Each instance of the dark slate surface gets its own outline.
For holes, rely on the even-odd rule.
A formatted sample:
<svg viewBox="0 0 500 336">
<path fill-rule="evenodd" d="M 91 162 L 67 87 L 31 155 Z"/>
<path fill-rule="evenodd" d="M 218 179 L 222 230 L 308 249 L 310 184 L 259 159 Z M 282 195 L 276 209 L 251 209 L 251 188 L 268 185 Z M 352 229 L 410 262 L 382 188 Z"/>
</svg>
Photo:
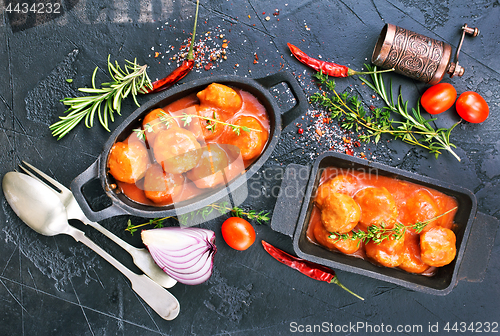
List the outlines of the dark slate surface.
<svg viewBox="0 0 500 336">
<path fill-rule="evenodd" d="M 487 271 L 462 280 L 449 295 L 442 297 L 413 292 L 391 284 L 345 272 L 337 272 L 341 281 L 366 299 L 363 303 L 336 286 L 314 281 L 274 261 L 260 246 L 261 238 L 292 253 L 291 238 L 275 232 L 265 225 L 255 225 L 258 242 L 247 251 L 237 252 L 225 245 L 220 233 L 220 218 L 201 225 L 216 231 L 218 246 L 214 273 L 210 280 L 199 286 L 176 285 L 171 291 L 181 303 L 181 314 L 173 321 L 163 321 L 137 297 L 124 277 L 94 253 L 66 236 L 44 237 L 27 228 L 13 213 L 2 194 L 0 218 L 0 335 L 284 335 L 294 333 L 293 323 L 306 327 L 323 323 L 337 325 L 403 326 L 403 335 L 444 334 L 445 323 L 459 323 L 452 335 L 476 335 L 470 330 L 461 331 L 463 324 L 499 323 L 498 303 L 500 298 L 500 245 L 494 227 L 490 233 L 481 232 L 492 250 L 489 262 L 484 255 L 478 264 L 487 266 Z M 384 142 L 363 148 L 377 161 L 468 188 L 477 195 L 479 212 L 499 217 L 500 179 L 499 61 L 500 5 L 498 1 L 379 0 L 373 1 L 228 1 L 201 1 L 198 32 L 219 31 L 229 40 L 228 59 L 210 71 L 198 70 L 189 74 L 185 81 L 203 77 L 210 73 L 222 73 L 259 78 L 281 70 L 294 72 L 308 96 L 316 90 L 311 81 L 311 71 L 291 58 L 285 43 L 292 42 L 309 53 L 358 69 L 369 60 L 378 34 L 385 23 L 392 23 L 457 46 L 461 24 L 480 27 L 481 33 L 476 39 L 466 39 L 459 63 L 467 68 L 463 78 L 444 79 L 460 92 L 471 90 L 481 93 L 490 106 L 491 114 L 487 121 L 478 125 L 463 123 L 452 134 L 461 162 L 444 153 L 438 160 L 429 154 L 396 141 Z M 195 2 L 186 0 L 166 1 L 153 0 L 131 1 L 59 0 L 63 7 L 59 15 L 24 15 L 5 12 L 8 0 L 0 3 L 0 176 L 14 168 L 24 158 L 67 185 L 97 158 L 109 133 L 97 126 L 90 130 L 81 125 L 61 141 L 55 141 L 47 127 L 65 110 L 59 99 L 76 93 L 76 88 L 89 85 L 93 68 L 99 66 L 98 81 L 106 80 L 106 61 L 108 54 L 119 62 L 137 57 L 139 64 L 148 63 L 151 77 L 162 77 L 173 69 L 174 64 L 154 58 L 154 51 L 165 52 L 170 45 L 178 49 L 191 30 Z M 311 164 L 311 160 L 327 148 L 321 143 L 300 138 L 294 126 L 285 131 L 277 148 L 262 170 L 251 179 L 251 188 L 244 206 L 270 211 L 274 208 L 280 173 L 288 163 Z M 137 271 L 126 253 L 97 232 L 82 227 L 90 237 L 133 270 Z M 394 85 L 401 85 L 406 99 L 414 102 L 427 86 L 394 74 Z M 140 245 L 139 237 L 124 232 L 127 217 L 108 219 L 101 224 L 133 244 Z M 459 118 L 451 110 L 439 116 L 437 126 L 449 126 Z M 338 90 L 355 87 L 370 100 L 355 78 L 338 81 Z M 113 128 L 135 108 L 131 102 L 126 102 Z M 372 334 L 366 329 L 347 329 L 341 335 Z M 440 327 L 438 333 L 429 333 L 429 325 Z M 410 331 L 413 325 L 424 327 L 422 332 Z M 259 55 L 259 62 L 254 64 L 254 53 Z"/>
</svg>

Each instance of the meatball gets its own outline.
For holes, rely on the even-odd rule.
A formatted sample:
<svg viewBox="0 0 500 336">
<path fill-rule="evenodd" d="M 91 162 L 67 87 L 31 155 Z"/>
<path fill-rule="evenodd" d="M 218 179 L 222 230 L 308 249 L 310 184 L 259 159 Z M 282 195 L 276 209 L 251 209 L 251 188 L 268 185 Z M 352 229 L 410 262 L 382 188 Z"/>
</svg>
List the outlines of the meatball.
<svg viewBox="0 0 500 336">
<path fill-rule="evenodd" d="M 354 195 L 354 199 L 360 207 L 362 212 L 359 224 L 361 229 L 366 230 L 371 225 L 375 225 L 381 227 L 383 224 L 385 228 L 392 228 L 397 220 L 398 213 L 395 201 L 393 197 L 385 187 L 375 188 L 377 187 L 368 187 L 359 191 Z"/>
<path fill-rule="evenodd" d="M 197 108 L 198 105 L 195 105 L 186 107 L 174 110 L 170 110 L 169 113 L 173 118 L 170 124 L 175 127 L 181 127 L 191 132 L 198 140 L 203 139 L 202 132 L 202 127 L 199 121 L 195 116 L 198 115 Z M 185 119 L 186 115 L 188 115 L 191 117 L 189 119 Z"/>
<path fill-rule="evenodd" d="M 222 124 L 201 118 L 193 118 L 193 119 L 190 125 L 186 127 L 189 130 L 201 141 L 203 140 L 206 141 L 212 140 L 219 136 L 223 132 L 224 128 Z M 218 109 L 213 107 L 200 105 L 196 105 L 194 113 L 202 117 L 214 119 L 218 121 L 224 122 L 227 120 L 221 116 Z"/>
<path fill-rule="evenodd" d="M 182 191 L 184 182 L 184 177 L 180 174 L 173 174 L 164 172 L 160 164 L 154 164 L 149 167 L 146 173 L 144 181 L 144 193 L 146 197 L 155 203 L 168 204 L 175 202 L 175 197 L 179 195 Z"/>
<path fill-rule="evenodd" d="M 423 190 L 419 190 L 407 199 L 406 204 L 406 213 L 408 214 L 404 220 L 410 226 L 418 222 L 424 222 L 429 220 L 439 215 L 439 210 L 437 204 L 429 193 L 429 192 Z M 427 231 L 432 227 L 440 224 L 440 219 L 430 221 L 424 228 L 423 231 Z"/>
<path fill-rule="evenodd" d="M 217 145 L 222 148 L 226 154 L 228 159 L 228 166 L 224 170 L 225 177 L 226 181 L 232 181 L 236 177 L 245 173 L 245 165 L 240 152 L 239 148 L 233 145 L 221 144 Z"/>
<path fill-rule="evenodd" d="M 378 244 L 373 241 L 366 242 L 365 248 L 366 256 L 371 260 L 380 265 L 388 267 L 396 267 L 400 265 L 403 261 L 404 257 L 404 244 L 405 238 L 404 236 L 399 239 L 395 239 L 393 235 L 389 238 L 384 240 Z"/>
<path fill-rule="evenodd" d="M 350 195 L 355 191 L 357 179 L 351 175 L 339 175 L 322 184 L 318 187 L 315 199 L 316 204 L 321 210 L 322 204 L 325 198 L 334 193 L 340 193 Z"/>
<path fill-rule="evenodd" d="M 240 116 L 229 122 L 232 124 L 249 128 L 248 130 L 239 129 L 239 135 L 229 126 L 225 127 L 224 133 L 222 134 L 219 142 L 223 144 L 228 144 L 237 146 L 240 150 L 243 160 L 250 160 L 259 156 L 262 152 L 268 139 L 268 133 L 256 118 L 248 116 Z"/>
<path fill-rule="evenodd" d="M 345 254 L 352 254 L 356 252 L 360 249 L 361 245 L 361 240 L 359 239 L 354 239 L 350 238 L 348 239 L 338 239 L 333 243 L 336 248 L 336 249 Z M 347 234 L 352 237 L 352 233 L 351 232 Z"/>
<path fill-rule="evenodd" d="M 131 184 L 141 179 L 144 175 L 147 169 L 149 162 L 148 152 L 144 144 L 138 141 L 131 142 L 116 142 L 111 148 L 108 159 L 108 164 L 109 172 L 116 180 Z"/>
<path fill-rule="evenodd" d="M 348 195 L 338 193 L 334 193 L 324 200 L 321 212 L 321 220 L 326 230 L 330 232 L 345 233 L 349 232 L 357 225 L 361 215 L 361 210 L 357 203 Z"/>
<path fill-rule="evenodd" d="M 323 223 L 317 223 L 314 228 L 313 233 L 314 237 L 319 244 L 329 249 L 335 249 L 345 254 L 350 254 L 354 253 L 359 250 L 362 242 L 358 239 L 340 239 L 331 237 L 332 233 L 328 232 L 322 224 Z M 348 234 L 352 237 L 352 232 Z"/>
<path fill-rule="evenodd" d="M 181 174 L 195 167 L 197 164 L 201 156 L 200 145 L 193 134 L 189 131 L 182 128 L 173 128 L 159 132 L 156 138 L 153 147 L 154 155 L 157 162 L 162 164 L 164 171 L 174 174 Z"/>
<path fill-rule="evenodd" d="M 144 118 L 142 124 L 145 131 L 146 140 L 147 140 L 149 144 L 153 144 L 156 136 L 160 131 L 165 130 L 172 127 L 178 127 L 177 122 L 173 119 L 169 120 L 168 124 L 161 119 L 161 117 L 164 117 L 166 113 L 164 109 L 158 108 L 148 113 Z"/>
<path fill-rule="evenodd" d="M 207 144 L 207 146 L 203 148 L 200 160 L 198 162 L 197 166 L 186 173 L 186 176 L 195 183 L 198 188 L 211 188 L 224 182 L 225 178 L 225 170 L 229 165 L 227 156 L 224 150 L 216 144 Z"/>
<path fill-rule="evenodd" d="M 404 270 L 411 273 L 416 273 L 418 274 L 423 272 L 430 267 L 421 260 L 421 252 L 419 242 L 419 235 L 407 232 L 405 237 L 403 257 L 403 261 L 398 267 Z"/>
<path fill-rule="evenodd" d="M 200 101 L 200 105 L 212 106 L 223 109 L 228 115 L 232 115 L 242 107 L 242 99 L 240 95 L 233 89 L 225 85 L 220 84 L 216 83 L 212 83 L 203 90 L 197 93 L 197 96 Z"/>
<path fill-rule="evenodd" d="M 420 239 L 421 257 L 422 261 L 431 266 L 439 267 L 444 266 L 452 262 L 456 255 L 456 236 L 452 230 L 439 226 L 435 226 L 420 235 Z"/>
</svg>

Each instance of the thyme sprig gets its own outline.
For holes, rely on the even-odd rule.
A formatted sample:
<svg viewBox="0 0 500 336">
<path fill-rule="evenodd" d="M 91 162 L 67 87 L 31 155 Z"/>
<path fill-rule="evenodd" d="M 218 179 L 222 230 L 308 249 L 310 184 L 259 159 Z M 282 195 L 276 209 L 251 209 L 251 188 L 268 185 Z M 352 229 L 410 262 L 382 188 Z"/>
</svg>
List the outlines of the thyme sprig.
<svg viewBox="0 0 500 336">
<path fill-rule="evenodd" d="M 390 230 L 383 221 L 380 226 L 372 225 L 368 226 L 367 231 L 357 230 L 353 230 L 348 233 L 341 234 L 336 232 L 331 233 L 327 238 L 334 239 L 336 243 L 341 240 L 359 240 L 359 244 L 362 240 L 365 243 L 369 242 L 370 240 L 377 244 L 379 244 L 385 240 L 389 239 L 400 240 L 405 234 L 408 229 L 412 229 L 417 233 L 421 233 L 424 228 L 431 222 L 457 209 L 457 206 L 439 215 L 425 221 L 419 221 L 412 225 L 406 226 L 404 224 L 397 222 Z"/>
<path fill-rule="evenodd" d="M 211 204 L 191 213 L 179 216 L 179 221 L 181 225 L 186 225 L 189 220 L 193 220 L 195 217 L 200 216 L 205 219 L 214 211 L 218 211 L 221 215 L 230 212 L 233 216 L 242 218 L 246 217 L 248 219 L 257 221 L 259 224 L 263 222 L 268 222 L 270 219 L 270 213 L 263 211 L 258 212 L 254 210 L 245 210 L 241 208 L 237 207 L 230 207 L 230 204 L 227 202 L 220 202 Z"/>
<path fill-rule="evenodd" d="M 164 227 L 164 223 L 167 219 L 172 218 L 176 219 L 177 218 L 173 216 L 169 216 L 167 217 L 150 219 L 148 222 L 136 225 L 133 225 L 130 219 L 127 222 L 127 227 L 125 230 L 130 232 L 132 236 L 140 227 L 142 227 L 148 225 L 152 225 L 154 229 L 155 228 L 160 228 Z"/>
<path fill-rule="evenodd" d="M 190 125 L 193 119 L 193 118 L 197 118 L 202 119 L 207 121 L 205 128 L 213 132 L 216 124 L 219 124 L 231 127 L 232 131 L 236 133 L 238 136 L 241 134 L 241 130 L 248 132 L 252 131 L 261 132 L 261 130 L 250 128 L 246 126 L 232 124 L 218 120 L 214 114 L 213 118 L 207 117 L 191 114 L 184 113 L 181 115 L 173 116 L 165 112 L 158 113 L 158 118 L 156 122 L 152 123 L 147 123 L 144 125 L 144 129 L 133 129 L 139 139 L 146 140 L 146 132 L 153 132 L 153 127 L 160 124 L 165 124 L 168 129 L 175 118 L 180 118 L 183 123 L 184 127 Z"/>
<path fill-rule="evenodd" d="M 53 136 L 58 137 L 58 140 L 62 138 L 78 124 L 81 120 L 85 119 L 85 124 L 89 129 L 93 126 L 95 114 L 97 113 L 100 124 L 109 132 L 109 120 L 114 121 L 114 112 L 121 116 L 121 101 L 131 95 L 136 105 L 139 106 L 136 97 L 140 90 L 147 88 L 152 88 L 151 83 L 146 71 L 147 65 L 138 65 L 136 60 L 133 62 L 126 60 L 123 70 L 116 60 L 113 65 L 109 55 L 107 63 L 109 73 L 112 79 L 112 82 L 101 84 L 101 88 L 96 88 L 95 79 L 98 67 L 95 68 L 92 77 L 92 88 L 78 88 L 80 92 L 91 94 L 78 97 L 66 98 L 62 99 L 63 104 L 70 107 L 66 111 L 67 115 L 58 117 L 60 120 L 49 126 Z"/>
<path fill-rule="evenodd" d="M 327 109 L 331 114 L 332 119 L 342 119 L 341 126 L 345 129 L 359 131 L 363 129 L 367 132 L 359 136 L 360 140 L 367 141 L 372 140 L 377 144 L 383 134 L 388 134 L 409 144 L 421 147 L 438 157 L 442 150 L 448 151 L 460 162 L 460 158 L 452 149 L 457 147 L 449 141 L 451 132 L 459 123 L 455 123 L 451 128 L 441 128 L 435 129 L 431 124 L 436 118 L 427 119 L 420 114 L 420 103 L 408 113 L 408 101 L 404 101 L 400 90 L 395 103 L 391 82 L 389 93 L 387 92 L 382 73 L 375 73 L 371 75 L 372 83 L 363 77 L 359 78 L 380 96 L 386 105 L 382 108 L 370 108 L 370 112 L 364 108 L 363 103 L 358 97 L 347 92 L 340 95 L 335 89 L 335 80 L 329 80 L 329 76 L 319 72 L 315 76 L 321 84 L 325 85 L 326 89 L 334 94 L 330 98 L 325 91 L 317 92 L 310 97 L 312 102 Z M 378 67 L 365 65 L 369 71 L 376 71 Z"/>
<path fill-rule="evenodd" d="M 236 217 L 246 218 L 250 220 L 254 220 L 260 223 L 270 221 L 270 213 L 263 211 L 258 212 L 254 210 L 247 210 L 237 207 L 230 207 L 228 202 L 220 202 L 211 204 L 191 213 L 182 215 L 177 218 L 172 216 L 151 219 L 147 222 L 137 225 L 133 225 L 130 219 L 127 222 L 127 226 L 125 230 L 129 232 L 133 235 L 139 228 L 150 225 L 154 228 L 160 228 L 164 227 L 165 221 L 171 218 L 178 220 L 181 225 L 187 225 L 189 221 L 194 219 L 196 216 L 200 216 L 205 220 L 213 211 L 217 211 L 222 215 L 231 212 L 232 215 Z"/>
</svg>

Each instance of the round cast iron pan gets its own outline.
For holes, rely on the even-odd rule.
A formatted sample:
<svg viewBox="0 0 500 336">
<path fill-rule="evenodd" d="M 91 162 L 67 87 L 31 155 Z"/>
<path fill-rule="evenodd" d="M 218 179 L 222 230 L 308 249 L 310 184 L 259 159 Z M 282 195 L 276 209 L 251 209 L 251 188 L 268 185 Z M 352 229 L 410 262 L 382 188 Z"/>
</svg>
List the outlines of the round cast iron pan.
<svg viewBox="0 0 500 336">
<path fill-rule="evenodd" d="M 335 152 L 327 152 L 316 159 L 312 167 L 293 164 L 287 166 L 281 186 L 280 193 L 273 213 L 271 229 L 292 237 L 294 251 L 300 257 L 330 267 L 363 275 L 392 283 L 417 291 L 435 295 L 446 295 L 453 289 L 459 280 L 481 281 L 486 269 L 498 226 L 498 219 L 478 212 L 475 195 L 467 189 L 405 171 L 366 160 Z M 434 189 L 453 197 L 458 201 L 458 210 L 455 216 L 457 245 L 457 256 L 452 263 L 440 268 L 434 276 L 426 276 L 408 273 L 399 269 L 377 266 L 366 260 L 328 250 L 308 240 L 306 233 L 313 204 L 314 197 L 323 169 L 328 167 L 335 167 L 345 170 L 353 170 L 400 179 Z"/>
<path fill-rule="evenodd" d="M 86 216 L 93 221 L 98 221 L 120 215 L 132 215 L 140 217 L 151 218 L 182 215 L 196 210 L 229 196 L 237 188 L 245 183 L 267 160 L 278 142 L 282 129 L 292 123 L 294 119 L 303 114 L 308 109 L 308 101 L 294 76 L 287 72 L 281 72 L 259 79 L 253 79 L 229 75 L 219 75 L 193 81 L 170 89 L 157 95 L 134 112 L 111 134 L 97 160 L 86 170 L 74 179 L 71 184 L 71 189 Z M 139 127 L 139 122 L 147 113 L 156 108 L 164 106 L 190 94 L 200 91 L 210 84 L 215 82 L 242 89 L 256 96 L 266 109 L 270 122 L 270 133 L 268 142 L 261 156 L 247 168 L 246 172 L 224 186 L 193 199 L 162 207 L 151 206 L 139 204 L 130 200 L 124 195 L 115 193 L 109 185 L 113 182 L 107 171 L 107 163 L 110 150 L 115 142 L 124 140 L 134 129 Z M 103 209 L 93 210 L 83 192 L 84 186 L 95 179 L 99 179 L 103 189 L 111 201 L 111 205 Z M 281 111 L 276 98 L 270 94 L 269 90 L 280 83 L 286 83 L 295 100 L 295 106 L 286 111 Z"/>
</svg>

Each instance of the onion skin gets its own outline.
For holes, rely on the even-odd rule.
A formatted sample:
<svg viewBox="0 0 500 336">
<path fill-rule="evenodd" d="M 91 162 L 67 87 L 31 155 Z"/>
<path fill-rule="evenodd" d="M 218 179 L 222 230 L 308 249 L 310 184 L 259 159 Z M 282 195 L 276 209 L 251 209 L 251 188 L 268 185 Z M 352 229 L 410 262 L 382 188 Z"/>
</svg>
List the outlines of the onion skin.
<svg viewBox="0 0 500 336">
<path fill-rule="evenodd" d="M 210 230 L 198 228 L 165 227 L 151 230 L 142 230 L 141 235 L 142 241 L 147 247 L 153 259 L 162 270 L 170 276 L 179 282 L 188 285 L 197 285 L 202 283 L 209 279 L 212 273 L 213 267 L 213 259 L 217 249 L 215 243 L 215 233 Z"/>
</svg>

